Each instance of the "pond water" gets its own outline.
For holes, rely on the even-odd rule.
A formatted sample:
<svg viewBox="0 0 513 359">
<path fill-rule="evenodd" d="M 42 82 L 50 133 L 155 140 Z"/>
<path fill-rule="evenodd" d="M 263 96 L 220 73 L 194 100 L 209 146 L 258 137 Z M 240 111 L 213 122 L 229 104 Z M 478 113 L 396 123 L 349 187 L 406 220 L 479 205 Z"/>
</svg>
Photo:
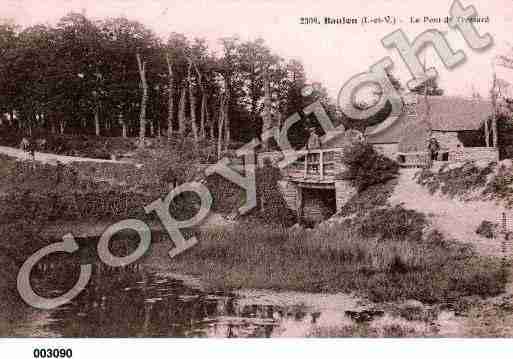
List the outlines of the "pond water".
<svg viewBox="0 0 513 359">
<path fill-rule="evenodd" d="M 98 265 L 86 290 L 71 302 L 53 310 L 38 310 L 26 307 L 24 318 L 16 322 L 10 330 L 9 336 L 79 337 L 267 337 L 288 335 L 306 335 L 302 331 L 317 322 L 322 315 L 311 302 L 313 298 L 298 298 L 292 293 L 277 295 L 271 292 L 261 291 L 242 293 L 207 292 L 188 286 L 181 280 L 165 275 L 138 268 L 105 271 Z M 60 266 L 35 271 L 33 275 L 34 289 L 42 296 L 57 296 L 65 291 L 75 278 L 61 279 L 66 270 Z M 335 296 L 330 299 L 328 295 L 325 299 L 332 303 Z M 50 272 L 62 274 L 58 278 Z M 354 302 L 347 307 L 354 307 Z"/>
<path fill-rule="evenodd" d="M 114 269 L 99 263 L 90 252 L 81 254 L 79 261 L 52 261 L 34 268 L 32 279 L 34 290 L 39 294 L 46 297 L 59 296 L 73 286 L 79 273 L 79 262 L 93 263 L 93 275 L 86 289 L 71 302 L 53 310 L 37 310 L 22 303 L 12 310 L 18 312 L 18 319 L 12 321 L 6 326 L 0 324 L 0 336 L 29 337 L 219 337 L 223 338 L 246 337 L 301 337 L 319 334 L 319 328 L 328 336 L 433 336 L 451 336 L 461 333 L 452 313 L 444 313 L 445 319 L 436 323 L 410 322 L 382 311 L 376 318 L 362 322 L 355 321 L 354 313 L 376 310 L 374 305 L 354 296 L 346 294 L 318 294 L 284 291 L 260 290 L 246 290 L 231 292 L 212 291 L 173 274 L 155 272 L 141 266 Z"/>
</svg>

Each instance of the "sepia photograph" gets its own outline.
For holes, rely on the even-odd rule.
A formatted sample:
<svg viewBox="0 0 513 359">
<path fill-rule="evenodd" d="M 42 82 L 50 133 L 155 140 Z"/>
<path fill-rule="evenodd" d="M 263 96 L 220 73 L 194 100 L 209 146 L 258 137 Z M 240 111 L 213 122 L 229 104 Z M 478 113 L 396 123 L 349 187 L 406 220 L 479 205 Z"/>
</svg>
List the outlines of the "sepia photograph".
<svg viewBox="0 0 513 359">
<path fill-rule="evenodd" d="M 0 0 L 0 339 L 140 338 L 365 338 L 363 345 L 386 338 L 513 338 L 513 0 L 360 1 L 250 0 L 187 1 L 165 0 Z M 29 345 L 28 358 L 72 358 L 73 341 L 56 346 Z"/>
</svg>

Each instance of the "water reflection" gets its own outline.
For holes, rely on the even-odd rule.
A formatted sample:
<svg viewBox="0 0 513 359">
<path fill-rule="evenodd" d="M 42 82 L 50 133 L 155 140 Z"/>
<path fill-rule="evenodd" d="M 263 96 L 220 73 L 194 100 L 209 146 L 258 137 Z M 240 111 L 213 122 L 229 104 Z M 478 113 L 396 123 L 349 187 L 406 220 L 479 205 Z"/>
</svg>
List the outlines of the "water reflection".
<svg viewBox="0 0 513 359">
<path fill-rule="evenodd" d="M 123 269 L 109 269 L 100 265 L 95 265 L 92 278 L 86 290 L 68 304 L 48 312 L 43 316 L 31 316 L 31 322 L 20 326 L 17 332 L 27 336 L 28 324 L 35 335 L 41 333 L 46 336 L 83 337 L 272 337 L 276 327 L 287 321 L 303 321 L 307 316 L 307 308 L 301 305 L 285 306 L 270 304 L 251 304 L 232 293 L 214 292 L 206 292 L 186 286 L 182 281 L 134 267 Z M 61 274 L 75 272 L 67 268 L 53 267 L 51 268 L 42 267 L 34 273 L 35 290 L 43 296 L 56 296 L 63 293 L 77 279 Z M 314 324 L 318 314 L 309 316 L 308 321 Z M 61 273 L 57 276 L 50 273 Z"/>
<path fill-rule="evenodd" d="M 44 311 L 26 308 L 25 319 L 16 323 L 8 332 L 10 336 L 35 337 L 215 337 L 227 338 L 248 337 L 305 337 L 321 328 L 350 328 L 327 333 L 344 336 L 390 335 L 369 326 L 396 328 L 406 324 L 380 312 L 379 320 L 361 324 L 353 318 L 357 314 L 374 313 L 372 303 L 367 303 L 356 297 L 344 294 L 320 294 L 258 290 L 235 291 L 230 293 L 206 291 L 200 288 L 186 285 L 184 281 L 160 273 L 150 272 L 139 265 L 115 269 L 93 262 L 93 276 L 85 291 L 68 304 L 51 311 Z M 82 258 L 69 261 L 53 261 L 51 266 L 42 263 L 33 274 L 33 285 L 36 292 L 45 297 L 59 296 L 74 284 L 77 279 Z M 408 327 L 416 324 L 413 334 L 429 335 L 438 333 L 432 330 L 429 323 L 406 323 Z"/>
</svg>

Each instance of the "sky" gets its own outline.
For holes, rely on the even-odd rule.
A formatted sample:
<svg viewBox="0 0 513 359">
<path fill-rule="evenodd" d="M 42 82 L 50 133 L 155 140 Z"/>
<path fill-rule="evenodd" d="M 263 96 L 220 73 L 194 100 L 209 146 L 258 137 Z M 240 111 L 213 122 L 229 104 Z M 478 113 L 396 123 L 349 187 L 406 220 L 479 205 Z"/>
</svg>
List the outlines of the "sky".
<svg viewBox="0 0 513 359">
<path fill-rule="evenodd" d="M 168 0 L 0 0 L 0 18 L 13 20 L 23 26 L 45 23 L 54 24 L 69 11 L 84 12 L 92 19 L 121 16 L 140 21 L 164 39 L 172 32 L 182 33 L 191 38 L 198 37 L 205 38 L 215 50 L 219 45 L 218 38 L 237 35 L 243 40 L 254 40 L 261 37 L 273 51 L 286 59 L 298 59 L 303 63 L 309 80 L 321 82 L 328 90 L 331 96 L 336 97 L 343 84 L 354 75 L 368 70 L 370 66 L 386 56 L 390 56 L 394 63 L 393 71 L 404 84 L 411 76 L 396 50 L 384 48 L 381 43 L 381 39 L 397 29 L 402 29 L 410 41 L 427 29 L 436 29 L 444 32 L 449 43 L 454 50 L 463 50 L 468 60 L 452 70 L 447 69 L 429 46 L 419 57 L 429 66 L 434 66 L 439 74 L 439 83 L 448 95 L 470 96 L 474 92 L 478 92 L 483 96 L 488 97 L 492 79 L 492 59 L 498 54 L 507 53 L 513 46 L 513 0 L 461 0 L 463 6 L 474 5 L 480 17 L 488 16 L 491 22 L 476 24 L 479 34 L 489 33 L 494 40 L 494 45 L 486 51 L 476 52 L 469 48 L 460 33 L 444 24 L 423 23 L 424 17 L 442 18 L 448 15 L 452 0 L 407 1 L 401 0 L 362 0 L 348 4 L 343 1 L 311 0 L 217 0 L 213 1 L 197 0 L 178 1 Z M 394 24 L 343 24 L 335 25 L 313 24 L 300 24 L 300 17 L 318 17 L 322 22 L 325 17 L 361 18 L 362 16 L 375 17 L 391 16 L 402 22 Z M 497 76 L 513 83 L 513 70 L 506 70 L 496 67 Z M 410 17 L 417 17 L 421 19 L 420 23 L 411 24 Z"/>
</svg>

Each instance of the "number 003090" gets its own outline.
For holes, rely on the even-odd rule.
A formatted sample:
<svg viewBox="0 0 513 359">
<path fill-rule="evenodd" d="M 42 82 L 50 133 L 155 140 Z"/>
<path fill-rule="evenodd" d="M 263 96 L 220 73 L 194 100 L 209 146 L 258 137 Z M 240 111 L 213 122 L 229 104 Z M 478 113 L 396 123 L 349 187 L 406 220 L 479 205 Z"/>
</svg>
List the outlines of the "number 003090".
<svg viewBox="0 0 513 359">
<path fill-rule="evenodd" d="M 65 348 L 60 349 L 54 348 L 55 349 L 45 348 L 36 348 L 33 352 L 33 357 L 36 358 L 72 358 L 72 350 L 68 348 L 69 349 L 63 349 Z"/>
</svg>

